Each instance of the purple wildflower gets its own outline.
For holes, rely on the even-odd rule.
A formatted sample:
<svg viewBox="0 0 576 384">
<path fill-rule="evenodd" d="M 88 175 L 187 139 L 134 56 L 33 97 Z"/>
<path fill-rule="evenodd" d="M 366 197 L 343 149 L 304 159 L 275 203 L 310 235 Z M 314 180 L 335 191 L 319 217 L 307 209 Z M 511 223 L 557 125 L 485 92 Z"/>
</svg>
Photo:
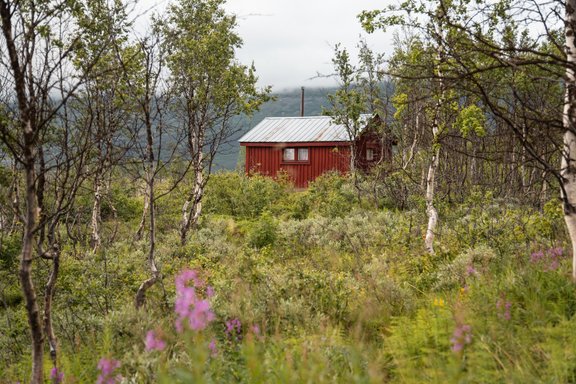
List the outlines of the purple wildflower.
<svg viewBox="0 0 576 384">
<path fill-rule="evenodd" d="M 511 318 L 511 313 L 510 311 L 512 303 L 510 302 L 506 302 L 505 305 L 504 317 L 506 320 L 510 320 Z"/>
<path fill-rule="evenodd" d="M 471 325 L 461 324 L 455 328 L 452 338 L 451 337 L 450 341 L 452 345 L 451 348 L 453 352 L 457 353 L 463 350 L 464 346 L 470 344 L 472 340 Z"/>
<path fill-rule="evenodd" d="M 241 323 L 239 319 L 238 318 L 234 318 L 225 322 L 226 328 L 225 333 L 229 336 L 231 337 L 239 335 L 241 332 Z"/>
<path fill-rule="evenodd" d="M 154 351 L 152 350 L 162 351 L 166 346 L 166 342 L 160 337 L 152 330 L 151 330 L 147 332 L 147 333 L 145 341 L 145 349 L 148 351 Z"/>
<path fill-rule="evenodd" d="M 556 248 L 551 248 L 545 251 L 540 250 L 532 253 L 530 259 L 531 263 L 536 264 L 542 265 L 544 270 L 553 271 L 559 268 L 562 257 L 564 252 L 562 247 L 554 247 Z"/>
<path fill-rule="evenodd" d="M 53 367 L 51 370 L 50 374 L 50 378 L 51 380 L 54 384 L 58 384 L 62 383 L 64 377 L 64 373 L 60 371 L 59 371 L 57 367 Z"/>
<path fill-rule="evenodd" d="M 212 339 L 208 346 L 211 352 L 211 357 L 216 357 L 218 353 L 218 352 L 215 339 Z"/>
<path fill-rule="evenodd" d="M 496 305 L 498 312 L 498 317 L 506 320 L 510 320 L 511 318 L 511 310 L 512 304 L 511 302 L 501 298 L 497 301 Z"/>
<path fill-rule="evenodd" d="M 213 287 L 212 286 L 208 286 L 206 289 L 206 295 L 208 298 L 212 298 L 214 296 L 215 292 Z"/>
<path fill-rule="evenodd" d="M 477 275 L 477 271 L 474 267 L 473 265 L 468 265 L 466 269 L 466 275 L 467 277 Z"/>
<path fill-rule="evenodd" d="M 194 305 L 193 310 L 188 314 L 189 324 L 190 328 L 194 330 L 201 330 L 207 327 L 208 323 L 214 320 L 215 316 L 210 307 L 210 303 L 206 300 L 198 300 Z"/>
<path fill-rule="evenodd" d="M 556 256 L 554 257 L 559 257 L 563 256 L 563 248 L 561 247 L 555 247 L 557 248 L 552 248 L 548 251 L 550 254 Z"/>
<path fill-rule="evenodd" d="M 557 270 L 559 266 L 559 260 L 555 259 L 553 260 L 551 260 L 549 265 L 548 266 L 548 270 L 554 271 L 552 270 Z"/>
<path fill-rule="evenodd" d="M 195 287 L 200 286 L 201 283 L 198 277 L 197 271 L 188 269 L 184 269 L 176 278 L 176 283 L 175 283 L 177 291 L 181 291 L 189 287 L 187 284 L 192 280 Z"/>
<path fill-rule="evenodd" d="M 100 370 L 100 374 L 97 379 L 97 384 L 114 384 L 122 380 L 122 375 L 114 375 L 114 371 L 119 368 L 121 364 L 118 360 L 102 358 L 98 364 L 98 369 Z"/>
<path fill-rule="evenodd" d="M 530 260 L 532 263 L 536 263 L 543 259 L 544 258 L 544 254 L 542 250 L 534 252 L 531 255 Z"/>
<path fill-rule="evenodd" d="M 252 324 L 251 331 L 255 334 L 253 335 L 260 336 L 261 332 L 260 328 L 257 324 L 254 324 L 253 326 Z"/>
<path fill-rule="evenodd" d="M 196 288 L 202 284 L 198 278 L 196 271 L 190 270 L 184 270 L 181 274 L 176 277 L 176 283 L 177 297 L 175 303 L 175 311 L 178 316 L 175 323 L 176 328 L 178 332 L 182 332 L 184 329 L 183 323 L 187 320 L 188 326 L 194 330 L 201 330 L 207 327 L 208 323 L 214 320 L 215 316 L 210 307 L 210 303 L 206 300 L 200 299 L 197 295 Z M 187 285 L 192 279 L 194 286 Z"/>
</svg>

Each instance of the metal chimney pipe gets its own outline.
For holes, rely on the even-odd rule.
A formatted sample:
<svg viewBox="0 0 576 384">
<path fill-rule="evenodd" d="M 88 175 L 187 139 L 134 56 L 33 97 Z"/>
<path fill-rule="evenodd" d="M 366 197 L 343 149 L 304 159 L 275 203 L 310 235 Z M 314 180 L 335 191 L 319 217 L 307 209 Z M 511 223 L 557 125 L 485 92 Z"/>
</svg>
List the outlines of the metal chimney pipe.
<svg viewBox="0 0 576 384">
<path fill-rule="evenodd" d="M 300 112 L 300 116 L 303 117 L 304 115 L 304 93 L 305 95 L 304 87 L 301 87 L 301 101 Z"/>
</svg>

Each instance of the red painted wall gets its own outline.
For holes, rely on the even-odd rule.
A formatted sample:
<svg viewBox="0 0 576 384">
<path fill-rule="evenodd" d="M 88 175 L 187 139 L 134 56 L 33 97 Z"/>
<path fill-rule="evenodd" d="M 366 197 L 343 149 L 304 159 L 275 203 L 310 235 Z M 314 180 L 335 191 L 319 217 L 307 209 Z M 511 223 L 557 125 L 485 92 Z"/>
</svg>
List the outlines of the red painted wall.
<svg viewBox="0 0 576 384">
<path fill-rule="evenodd" d="M 346 174 L 350 169 L 350 144 L 345 142 L 303 142 L 299 143 L 240 143 L 246 147 L 246 174 L 253 174 L 257 173 L 275 178 L 279 172 L 286 172 L 294 182 L 295 186 L 299 188 L 306 188 L 309 183 L 324 173 L 333 170 Z M 359 169 L 367 172 L 374 166 L 383 161 L 391 161 L 393 140 L 386 140 L 382 146 L 382 139 L 375 133 L 367 130 L 358 140 L 356 146 L 357 153 L 356 160 L 356 165 Z M 283 148 L 308 148 L 309 154 L 309 161 L 304 162 L 296 161 L 283 161 Z M 372 149 L 373 160 L 366 159 L 367 149 Z"/>
<path fill-rule="evenodd" d="M 382 141 L 378 135 L 374 134 L 367 134 L 362 136 L 361 136 L 357 143 L 357 152 L 356 161 L 358 169 L 360 169 L 367 172 L 375 165 L 382 161 L 389 162 L 392 160 L 392 146 L 393 142 L 390 140 L 386 140 L 384 146 L 382 145 Z M 367 160 L 367 149 L 372 149 L 373 153 L 373 160 Z"/>
<path fill-rule="evenodd" d="M 309 182 L 314 180 L 319 176 L 328 171 L 333 170 L 345 173 L 349 171 L 350 165 L 349 146 L 344 143 L 301 143 L 279 144 L 274 146 L 252 143 L 242 143 L 246 148 L 246 170 L 247 174 L 251 174 L 258 173 L 264 175 L 275 177 L 281 172 L 286 172 L 294 181 L 295 186 L 301 188 L 306 188 Z M 294 162 L 283 161 L 282 156 L 283 148 L 308 148 L 308 153 L 309 161 L 305 162 L 296 161 Z"/>
</svg>

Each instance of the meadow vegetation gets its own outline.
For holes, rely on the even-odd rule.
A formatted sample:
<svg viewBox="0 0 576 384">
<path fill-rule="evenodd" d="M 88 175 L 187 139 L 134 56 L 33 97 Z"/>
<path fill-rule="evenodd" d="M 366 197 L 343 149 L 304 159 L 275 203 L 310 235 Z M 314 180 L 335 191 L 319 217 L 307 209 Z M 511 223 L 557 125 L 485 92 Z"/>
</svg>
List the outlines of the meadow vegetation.
<svg viewBox="0 0 576 384">
<path fill-rule="evenodd" d="M 145 262 L 146 241 L 135 238 L 143 204 L 142 195 L 121 177 L 114 179 L 111 197 L 117 215 L 103 209 L 103 239 L 112 239 L 93 254 L 84 228 L 78 227 L 78 236 L 63 249 L 60 275 L 54 300 L 54 325 L 60 346 L 58 372 L 51 371 L 51 382 L 215 383 L 228 382 L 255 383 L 445 383 L 576 382 L 576 292 L 570 278 L 570 264 L 560 204 L 555 199 L 538 208 L 494 198 L 490 192 L 476 191 L 460 202 L 441 203 L 435 255 L 427 254 L 423 242 L 427 221 L 423 199 L 413 198 L 401 201 L 386 193 L 375 194 L 371 188 L 355 187 L 349 178 L 330 173 L 318 179 L 306 191 L 295 191 L 288 181 L 224 171 L 213 175 L 207 186 L 204 215 L 186 245 L 181 245 L 177 228 L 180 214 L 179 193 L 173 193 L 158 201 L 157 262 L 162 273 L 161 282 L 150 289 L 144 310 L 134 310 L 134 294 L 148 273 Z M 21 240 L 14 235 L 2 239 L 0 251 L 0 382 L 27 382 L 30 368 L 28 324 L 17 277 L 17 263 Z M 88 223 L 91 207 L 88 196 L 80 213 L 79 223 Z M 34 272 L 42 282 L 47 270 L 39 261 Z"/>
</svg>

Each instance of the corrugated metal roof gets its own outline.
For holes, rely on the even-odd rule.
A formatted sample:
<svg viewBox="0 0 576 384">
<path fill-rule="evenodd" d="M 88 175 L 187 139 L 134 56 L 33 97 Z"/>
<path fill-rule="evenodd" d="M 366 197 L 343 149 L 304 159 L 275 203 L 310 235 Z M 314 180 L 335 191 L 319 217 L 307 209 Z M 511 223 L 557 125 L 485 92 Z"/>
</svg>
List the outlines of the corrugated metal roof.
<svg viewBox="0 0 576 384">
<path fill-rule="evenodd" d="M 344 126 L 339 124 L 333 124 L 330 116 L 308 116 L 304 117 L 268 117 L 262 120 L 261 122 L 239 139 L 239 142 L 270 142 L 274 143 L 297 142 L 330 142 L 349 141 L 349 136 Z M 362 119 L 366 121 L 371 115 L 362 115 Z"/>
</svg>

